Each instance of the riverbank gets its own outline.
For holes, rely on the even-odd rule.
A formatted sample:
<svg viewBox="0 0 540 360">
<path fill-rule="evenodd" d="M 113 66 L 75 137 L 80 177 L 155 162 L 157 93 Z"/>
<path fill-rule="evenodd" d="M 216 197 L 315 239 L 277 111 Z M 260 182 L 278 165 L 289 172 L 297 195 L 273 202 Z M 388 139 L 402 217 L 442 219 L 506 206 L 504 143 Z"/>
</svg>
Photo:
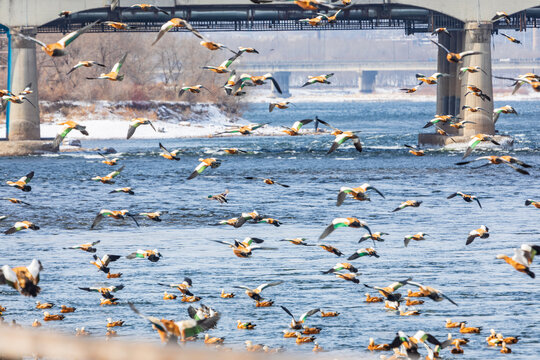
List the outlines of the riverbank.
<svg viewBox="0 0 540 360">
<path fill-rule="evenodd" d="M 272 123 L 257 130 L 252 134 L 265 136 L 284 135 L 282 125 L 291 126 L 291 124 L 280 121 L 285 113 L 295 113 L 294 118 L 304 118 L 316 116 L 311 109 L 317 104 L 325 103 L 333 104 L 361 102 L 370 103 L 389 103 L 394 102 L 417 103 L 426 103 L 435 110 L 435 94 L 407 94 L 400 92 L 396 93 L 394 89 L 379 89 L 376 93 L 366 94 L 359 93 L 356 89 L 327 90 L 315 89 L 311 90 L 293 89 L 291 97 L 286 99 L 276 98 L 266 88 L 252 92 L 250 97 L 244 99 L 244 104 L 233 109 L 225 105 L 206 103 L 196 103 L 169 101 L 76 101 L 40 102 L 41 118 L 41 138 L 54 138 L 61 127 L 57 123 L 69 120 L 76 121 L 86 126 L 90 136 L 85 136 L 76 131 L 70 132 L 69 139 L 125 139 L 129 125 L 133 118 L 141 117 L 151 119 L 158 133 L 148 126 L 142 126 L 137 129 L 135 137 L 144 139 L 210 137 L 226 130 L 229 126 L 244 125 L 251 123 Z M 258 107 L 273 101 L 286 101 L 292 102 L 290 109 L 284 111 L 277 109 L 263 117 L 253 118 L 250 112 L 250 104 Z M 512 95 L 508 92 L 500 92 L 496 97 L 496 107 L 523 101 L 540 100 L 540 94 L 534 93 Z M 5 124 L 0 124 L 0 134 L 5 133 Z M 426 115 L 427 122 L 430 115 Z M 427 88 L 421 91 L 432 90 Z"/>
</svg>

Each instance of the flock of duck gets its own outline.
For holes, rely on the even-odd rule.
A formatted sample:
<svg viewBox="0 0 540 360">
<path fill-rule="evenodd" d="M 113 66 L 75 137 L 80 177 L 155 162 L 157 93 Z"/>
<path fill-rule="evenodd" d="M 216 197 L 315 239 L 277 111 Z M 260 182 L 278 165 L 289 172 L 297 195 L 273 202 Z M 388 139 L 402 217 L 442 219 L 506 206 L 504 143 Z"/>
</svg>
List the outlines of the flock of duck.
<svg viewBox="0 0 540 360">
<path fill-rule="evenodd" d="M 419 316 L 420 311 L 406 307 L 423 305 L 427 298 L 435 302 L 447 301 L 458 306 L 449 296 L 434 287 L 414 281 L 410 277 L 384 286 L 362 284 L 381 296 L 365 293 L 367 303 L 384 303 L 384 307 L 404 316 Z M 218 326 L 221 315 L 219 311 L 205 305 L 188 307 L 188 320 L 176 321 L 147 315 L 130 303 L 133 312 L 149 323 L 165 343 L 174 343 L 198 340 L 198 335 Z M 461 354 L 469 339 L 454 337 L 450 334 L 443 340 L 421 330 L 411 336 L 401 331 L 388 343 L 377 345 L 372 337 L 366 347 L 371 351 L 394 351 L 393 355 L 380 359 L 420 359 L 419 347 L 426 348 L 428 359 L 438 358 L 441 351 L 449 347 L 452 354 Z M 201 45 L 211 50 L 226 49 L 235 54 L 217 67 L 207 66 L 203 67 L 219 74 L 228 72 L 229 76 L 224 88 L 228 95 L 243 95 L 245 86 L 258 86 L 270 79 L 279 91 L 279 86 L 270 73 L 262 76 L 241 75 L 237 80 L 235 71 L 228 68 L 242 53 L 259 53 L 253 48 L 240 48 L 235 52 L 224 45 L 210 41 L 183 19 L 173 18 L 162 26 L 154 44 L 173 28 L 185 28 L 201 39 Z M 26 266 L 3 265 L 0 272 L 0 284 L 6 284 L 25 296 L 37 297 L 40 293 L 40 272 L 43 268 L 41 261 L 34 259 Z M 313 352 L 325 351 L 317 342 L 315 337 L 324 329 L 308 325 L 309 318 L 317 314 L 324 318 L 341 316 L 338 312 L 314 308 L 296 317 L 286 306 L 279 306 L 291 319 L 288 329 L 282 331 L 284 338 L 294 338 L 297 344 L 313 343 Z M 345 255 L 334 246 L 320 242 L 342 227 L 363 228 L 368 232 L 358 241 L 383 242 L 386 232 L 372 232 L 366 221 L 353 217 L 334 218 L 319 236 L 319 244 L 311 244 L 304 238 L 289 238 L 280 240 L 298 246 L 317 246 L 338 257 Z M 357 131 L 343 131 L 316 117 L 297 121 L 283 132 L 291 136 L 302 135 L 301 127 L 313 122 L 317 130 L 319 123 L 332 129 L 335 139 L 327 153 L 337 151 L 338 147 L 349 139 L 358 152 L 363 150 Z M 108 279 L 121 278 L 123 273 L 111 271 L 113 264 L 124 256 L 109 254 L 96 256 L 98 241 L 64 248 L 90 253 L 92 258 L 91 263 Z M 517 270 L 533 278 L 535 274 L 530 268 L 540 246 L 524 243 L 520 248 L 514 249 L 514 256 L 496 255 Z M 126 210 L 101 209 L 95 217 L 89 229 L 94 229 L 106 218 L 121 220 L 129 218 L 138 226 L 137 217 L 144 217 L 160 223 L 164 211 L 133 214 Z M 67 46 L 79 36 L 102 21 L 96 21 L 66 36 L 56 43 L 48 44 L 14 31 L 16 35 L 38 43 L 49 56 L 63 56 Z M 275 249 L 271 247 L 260 246 L 264 239 L 248 237 L 242 241 L 213 240 L 231 248 L 235 257 L 246 258 L 252 256 L 253 251 Z M 356 201 L 369 201 L 371 192 L 385 198 L 384 193 L 367 183 L 357 187 L 342 187 L 337 194 L 336 206 L 340 206 L 349 198 Z M 239 228 L 248 223 L 264 223 L 279 227 L 282 223 L 277 219 L 261 215 L 256 211 L 242 213 L 236 217 L 220 221 L 219 224 Z M 192 280 L 187 277 L 180 282 L 163 285 L 180 294 L 164 292 L 163 301 L 175 301 L 179 295 L 182 302 L 195 303 L 202 299 L 190 291 Z M 335 266 L 322 272 L 354 284 L 359 284 L 358 268 L 350 262 L 338 262 Z M 281 285 L 283 281 L 263 283 L 255 288 L 239 286 L 257 307 L 272 307 L 275 301 L 263 298 L 263 291 L 268 288 Z M 115 306 L 121 301 L 115 296 L 125 285 L 94 287 L 79 287 L 83 291 L 99 293 L 101 306 Z M 481 156 L 474 161 L 488 160 L 486 164 L 505 164 L 525 175 L 530 166 L 512 156 Z M 486 340 L 488 346 L 499 347 L 501 353 L 510 353 L 511 349 L 506 345 L 518 343 L 519 336 L 506 337 L 492 329 Z M 152 262 L 159 262 L 163 255 L 156 249 L 139 249 L 124 257 L 128 259 L 146 259 Z M 191 180 L 202 174 L 205 169 L 220 167 L 221 160 L 214 158 L 203 158 L 186 179 Z M 66 121 L 54 142 L 57 147 L 73 129 L 89 135 L 84 126 L 73 121 Z M 32 189 L 30 184 L 35 175 L 33 171 L 17 180 L 6 182 L 12 189 L 30 193 Z M 444 327 L 458 329 L 461 334 L 481 334 L 481 327 L 468 326 L 466 321 L 453 322 L 449 318 Z M 464 123 L 449 115 L 438 115 L 423 127 L 436 126 L 438 131 L 444 131 L 437 125 L 448 122 L 454 127 L 463 127 Z M 20 219 L 3 232 L 8 235 L 27 230 L 40 230 L 38 225 L 26 220 Z M 110 72 L 89 78 L 122 81 L 121 68 L 127 57 L 126 53 Z M 2 89 L 2 100 L 20 104 L 31 91 L 31 84 L 17 95 Z M 66 305 L 61 305 L 59 314 L 44 313 L 43 321 L 60 321 L 77 309 Z M 91 179 L 104 184 L 115 184 L 125 167 L 120 167 L 104 176 L 96 176 Z M 475 240 L 488 238 L 490 234 L 487 225 L 471 231 L 464 244 L 469 245 Z M 348 257 L 346 261 L 353 261 L 363 257 L 380 257 L 373 247 L 360 248 Z M 413 92 L 422 84 L 437 84 L 437 79 L 448 74 L 437 73 L 429 77 L 417 73 L 418 85 L 405 91 Z M 265 123 L 231 127 L 224 133 L 248 135 Z M 131 138 L 140 125 L 153 125 L 149 119 L 137 118 L 132 121 L 127 131 L 127 139 Z M 464 157 L 465 159 L 481 141 L 497 142 L 490 136 L 478 134 L 471 141 Z M 247 351 L 275 352 L 284 350 L 246 341 Z M 482 206 L 477 196 L 458 191 L 446 198 L 460 197 L 466 202 Z M 117 334 L 113 328 L 121 327 L 125 321 L 109 318 L 106 322 L 108 338 Z M 160 143 L 161 155 L 164 159 L 179 161 L 180 149 L 169 151 Z M 423 201 L 405 200 L 391 212 L 420 207 Z M 421 232 L 404 236 L 404 247 L 410 246 L 411 241 L 424 241 L 427 234 Z M 440 44 L 435 44 L 448 51 L 448 61 L 457 62 L 474 53 L 469 51 L 458 54 L 451 53 Z M 526 83 L 531 85 L 540 78 L 528 75 L 512 79 L 518 87 Z M 204 342 L 224 349 L 224 339 L 205 334 Z M 328 80 L 333 74 L 310 77 L 304 86 L 316 83 L 329 84 Z M 270 178 L 251 176 L 247 180 L 261 181 L 268 185 L 289 186 Z M 256 324 L 249 321 L 237 320 L 237 329 L 254 331 Z M 68 74 L 82 67 L 105 66 L 93 61 L 81 61 L 72 68 Z M 206 88 L 201 84 L 182 88 L 179 97 L 185 92 L 197 93 Z M 208 196 L 209 200 L 227 203 L 228 190 L 222 193 Z M 290 102 L 270 102 L 269 111 L 288 108 Z M 485 101 L 492 100 L 479 89 L 470 85 L 470 94 L 481 97 Z M 507 106 L 495 110 L 494 121 L 503 113 L 516 113 L 513 108 Z M 143 11 L 166 11 L 147 4 L 132 5 Z M 106 166 L 116 166 L 120 159 L 101 155 Z M 135 195 L 133 188 L 121 187 L 109 192 Z M 55 304 L 37 302 L 36 309 L 47 310 L 53 308 Z M 423 156 L 425 152 L 413 146 L 406 145 L 414 156 Z M 461 73 L 484 71 L 477 66 L 461 68 Z M 22 206 L 30 204 L 19 199 L 7 197 L 3 199 Z M 103 22 L 117 29 L 126 29 L 130 25 L 119 23 Z M 219 297 L 231 300 L 235 295 L 222 289 Z M 540 201 L 526 199 L 525 205 L 540 208 Z M 339 11 L 333 15 L 317 15 L 332 22 L 339 15 Z M 228 154 L 244 153 L 240 148 L 223 149 Z M 409 288 L 405 296 L 397 291 L 406 285 L 418 291 Z M 499 12 L 493 20 L 508 19 L 506 14 Z M 83 327 L 75 331 L 81 336 L 90 334 Z M 321 1 L 294 1 L 317 6 Z M 451 36 L 445 28 L 439 28 L 433 34 L 444 32 Z M 10 310 L 0 306 L 0 317 Z M 307 19 L 308 24 L 317 25 L 317 20 Z M 36 319 L 32 326 L 38 327 L 42 324 Z M 69 16 L 71 12 L 65 11 L 59 16 Z M 112 9 L 117 6 L 118 1 L 113 1 Z M 505 35 L 512 42 L 518 41 Z M 471 163 L 463 160 L 460 165 Z M 5 220 L 7 216 L 0 216 L 0 220 Z M 252 1 L 258 3 L 271 1 Z"/>
</svg>

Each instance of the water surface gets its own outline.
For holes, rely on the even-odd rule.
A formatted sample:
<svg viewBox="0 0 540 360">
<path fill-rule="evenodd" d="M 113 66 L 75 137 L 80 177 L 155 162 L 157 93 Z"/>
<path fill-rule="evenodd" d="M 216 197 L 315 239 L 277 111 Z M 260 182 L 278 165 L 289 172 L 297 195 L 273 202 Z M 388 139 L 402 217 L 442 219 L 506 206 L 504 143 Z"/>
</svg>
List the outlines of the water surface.
<svg viewBox="0 0 540 360">
<path fill-rule="evenodd" d="M 327 350 L 369 358 L 379 358 L 365 350 L 369 336 L 388 343 L 399 329 L 411 335 L 422 329 L 443 340 L 449 332 L 458 337 L 458 331 L 444 328 L 445 319 L 466 320 L 470 326 L 483 326 L 482 334 L 466 336 L 472 341 L 465 349 L 467 359 L 506 358 L 498 350 L 486 347 L 485 338 L 492 327 L 506 336 L 522 336 L 522 340 L 512 347 L 514 359 L 536 359 L 540 350 L 538 320 L 538 283 L 494 257 L 500 253 L 510 254 L 523 243 L 539 244 L 538 210 L 524 205 L 525 198 L 540 198 L 537 168 L 532 169 L 530 176 L 524 176 L 503 165 L 486 167 L 478 170 L 453 165 L 461 159 L 462 151 L 432 150 L 423 157 L 412 157 L 402 145 L 416 142 L 417 134 L 433 113 L 434 103 L 384 102 L 300 104 L 285 111 L 276 110 L 269 115 L 266 105 L 253 105 L 245 119 L 287 126 L 300 119 L 316 115 L 342 129 L 360 130 L 365 150 L 360 155 L 349 143 L 326 157 L 332 138 L 328 135 L 288 137 L 239 137 L 165 140 L 166 147 L 183 149 L 179 163 L 159 158 L 158 140 L 83 141 L 84 148 L 115 147 L 126 169 L 112 186 L 89 181 L 91 177 L 111 172 L 96 153 L 71 153 L 0 159 L 0 178 L 15 180 L 33 169 L 32 193 L 24 193 L 6 186 L 1 189 L 2 196 L 16 196 L 32 204 L 28 207 L 2 202 L 0 212 L 10 217 L 0 223 L 2 231 L 18 220 L 31 220 L 42 228 L 1 237 L 0 263 L 15 266 L 29 263 L 33 257 L 43 261 L 40 300 L 78 307 L 61 322 L 47 323 L 44 327 L 70 333 L 83 325 L 96 336 L 104 335 L 107 316 L 127 321 L 118 334 L 158 342 L 159 338 L 148 324 L 128 310 L 127 301 L 132 301 L 146 314 L 177 320 L 187 318 L 187 303 L 162 300 L 163 291 L 170 291 L 157 282 L 179 282 L 186 275 L 194 280 L 193 292 L 223 315 L 212 335 L 226 337 L 226 345 L 241 349 L 245 340 L 310 353 L 312 345 L 297 346 L 292 339 L 282 339 L 281 330 L 286 328 L 290 318 L 276 305 L 285 305 L 298 315 L 314 307 L 341 312 L 338 318 L 311 317 L 307 324 L 324 328 L 317 341 Z M 334 217 L 354 216 L 367 221 L 372 230 L 387 232 L 386 241 L 375 246 L 381 258 L 361 258 L 352 262 L 361 272 L 359 286 L 321 273 L 346 257 L 339 258 L 316 247 L 301 247 L 278 241 L 283 238 L 305 237 L 312 245 Z M 382 286 L 407 277 L 442 290 L 459 304 L 427 302 L 417 308 L 422 315 L 408 318 L 385 310 L 381 304 L 365 304 L 363 283 Z M 537 167 L 538 163 L 540 126 L 537 119 L 538 105 L 532 101 L 511 103 L 521 115 L 500 116 L 498 130 L 515 137 L 515 149 L 479 151 L 472 155 L 509 153 Z M 110 266 L 113 272 L 123 272 L 122 278 L 109 281 L 90 264 L 92 255 L 63 247 L 100 240 L 97 253 L 126 255 L 138 249 L 158 249 L 164 256 L 158 263 L 123 258 Z M 35 299 L 25 298 L 5 286 L 0 287 L 0 305 L 7 307 L 5 318 L 27 326 L 43 312 L 34 308 Z M 96 230 L 88 230 L 96 214 L 101 209 L 129 209 L 133 212 L 168 210 L 161 223 L 140 219 L 140 229 L 130 221 L 104 220 Z M 261 238 L 276 251 L 258 251 L 249 259 L 236 258 L 228 247 L 211 241 L 241 239 L 248 236 Z M 385 194 L 386 200 L 373 193 L 370 202 L 359 202 L 348 198 L 341 207 L 334 206 L 340 186 L 358 186 L 367 181 Z M 370 243 L 356 244 L 364 230 L 339 228 L 324 241 L 349 255 Z M 248 224 L 239 229 L 214 225 L 219 221 L 253 210 L 280 220 L 284 225 Z M 255 286 L 280 279 L 285 284 L 265 290 L 264 297 L 275 301 L 275 307 L 255 308 L 253 302 L 235 285 Z M 99 307 L 99 294 L 80 291 L 78 287 L 124 284 L 126 288 L 116 294 L 122 304 L 111 307 Z M 185 180 L 202 157 L 219 157 L 222 161 L 221 168 L 208 170 L 194 180 Z M 468 232 L 484 224 L 490 228 L 491 238 L 464 245 Z M 446 197 L 457 190 L 478 195 L 484 208 Z M 423 200 L 422 207 L 390 213 L 402 201 L 410 199 Z M 403 245 L 403 236 L 421 231 L 430 234 L 426 241 Z M 285 188 L 243 178 L 247 176 L 271 177 L 291 187 Z M 205 197 L 230 189 L 229 204 L 222 205 Z M 256 331 L 236 330 L 236 319 L 257 323 Z M 136 195 L 108 194 L 114 187 L 132 186 Z M 227 155 L 219 151 L 229 146 L 247 150 L 249 154 Z M 221 289 L 237 293 L 234 299 L 219 299 Z M 444 359 L 459 358 L 444 350 Z M 532 271 L 540 272 L 538 265 L 533 263 Z"/>
</svg>

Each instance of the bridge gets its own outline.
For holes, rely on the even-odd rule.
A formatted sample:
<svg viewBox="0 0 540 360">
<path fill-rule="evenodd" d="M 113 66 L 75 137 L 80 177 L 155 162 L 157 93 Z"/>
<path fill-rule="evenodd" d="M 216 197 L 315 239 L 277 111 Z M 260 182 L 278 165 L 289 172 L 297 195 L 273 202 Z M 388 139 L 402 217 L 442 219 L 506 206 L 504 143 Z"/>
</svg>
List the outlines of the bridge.
<svg viewBox="0 0 540 360">
<path fill-rule="evenodd" d="M 236 67 L 238 73 L 258 74 L 271 73 L 280 85 L 282 91 L 281 95 L 273 88 L 274 95 L 285 98 L 290 96 L 290 78 L 292 73 L 301 72 L 308 72 L 312 75 L 335 72 L 345 72 L 356 73 L 359 91 L 365 93 L 370 93 L 374 91 L 376 77 L 379 72 L 390 71 L 407 71 L 411 72 L 411 84 L 414 83 L 412 76 L 418 72 L 424 73 L 428 76 L 437 71 L 437 66 L 438 62 L 433 60 L 421 61 L 410 60 L 398 61 L 375 60 L 367 61 L 349 61 L 345 62 L 335 61 L 323 61 L 311 60 L 308 62 L 292 61 L 274 62 L 261 62 L 239 63 Z M 493 62 L 493 71 L 498 72 L 512 70 L 521 73 L 533 72 L 540 67 L 540 63 L 534 59 L 517 59 L 506 61 L 497 61 Z M 459 113 L 459 109 L 454 109 L 454 113 Z"/>
<path fill-rule="evenodd" d="M 302 18 L 315 16 L 316 11 L 305 11 L 293 3 L 275 3 L 255 4 L 248 0 L 155 0 L 151 3 L 171 12 L 171 16 L 156 12 L 143 12 L 129 7 L 138 1 L 122 0 L 116 9 L 111 9 L 109 0 L 0 0 L 0 30 L 6 33 L 9 41 L 7 90 L 21 89 L 30 82 L 37 85 L 36 47 L 34 43 L 11 35 L 10 28 L 19 28 L 23 33 L 34 36 L 39 32 L 67 32 L 81 27 L 97 19 L 120 20 L 136 27 L 133 31 L 157 31 L 161 25 L 172 17 L 184 18 L 201 31 L 263 31 L 302 30 L 312 31 L 314 27 L 297 21 Z M 447 27 L 453 34 L 451 38 L 442 33 L 438 37 L 438 41 L 454 52 L 473 50 L 481 53 L 466 58 L 462 64 L 452 64 L 446 61 L 446 52 L 438 50 L 437 71 L 454 75 L 439 81 L 437 92 L 437 113 L 456 113 L 461 104 L 472 106 L 482 106 L 491 113 L 493 103 L 483 104 L 478 97 L 464 97 L 464 91 L 457 76 L 459 66 L 479 65 L 488 75 L 480 73 L 470 74 L 463 80 L 475 84 L 487 94 L 492 96 L 491 35 L 500 29 L 507 28 L 523 31 L 540 23 L 539 0 L 522 0 L 510 2 L 506 0 L 357 0 L 353 6 L 346 8 L 334 24 L 317 27 L 318 30 L 358 30 L 382 28 L 403 28 L 407 35 L 419 32 L 429 32 L 438 27 Z M 7 105 L 7 137 L 10 141 L 23 141 L 30 147 L 40 148 L 39 110 L 24 102 L 15 106 Z M 477 133 L 495 134 L 494 124 L 489 116 L 481 112 L 473 113 L 461 113 L 462 118 L 474 122 L 461 130 L 447 129 L 447 133 L 466 138 Z M 419 137 L 419 143 L 430 143 L 445 144 L 446 138 L 433 134 Z M 508 23 L 501 21 L 493 23 L 491 19 L 498 10 L 510 14 Z M 92 32 L 115 31 L 100 25 L 93 28 Z M 72 11 L 72 15 L 65 19 L 57 16 L 63 10 Z M 38 104 L 38 89 L 29 98 L 33 103 Z M 28 141 L 35 141 L 32 146 Z"/>
</svg>

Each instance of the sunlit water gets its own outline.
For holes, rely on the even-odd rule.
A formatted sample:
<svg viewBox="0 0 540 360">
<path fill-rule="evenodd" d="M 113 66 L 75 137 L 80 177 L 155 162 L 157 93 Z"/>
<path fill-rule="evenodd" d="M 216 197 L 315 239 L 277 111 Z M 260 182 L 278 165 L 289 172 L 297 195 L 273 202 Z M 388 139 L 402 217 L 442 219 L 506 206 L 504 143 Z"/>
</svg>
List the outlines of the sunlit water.
<svg viewBox="0 0 540 360">
<path fill-rule="evenodd" d="M 449 332 L 458 337 L 458 330 L 444 328 L 445 319 L 467 320 L 469 326 L 483 326 L 482 334 L 466 336 L 472 340 L 465 348 L 466 359 L 504 358 L 537 359 L 540 348 L 538 281 L 517 272 L 495 256 L 500 253 L 510 254 L 523 243 L 539 243 L 538 210 L 524 205 L 525 199 L 540 197 L 537 168 L 533 168 L 530 176 L 523 176 L 504 165 L 475 169 L 455 166 L 463 152 L 442 150 L 429 151 L 425 157 L 413 157 L 401 145 L 416 142 L 417 134 L 433 112 L 434 103 L 375 102 L 350 104 L 300 104 L 288 110 L 268 113 L 266 105 L 254 105 L 245 116 L 248 121 L 290 126 L 296 120 L 316 115 L 342 129 L 362 130 L 363 153 L 359 153 L 348 143 L 329 156 L 325 155 L 333 138 L 328 135 L 288 137 L 237 137 L 166 140 L 165 146 L 184 149 L 179 163 L 158 157 L 158 140 L 137 140 L 136 135 L 130 141 L 84 141 L 84 147 L 115 147 L 126 169 L 112 186 L 89 181 L 90 177 L 111 172 L 96 153 L 73 153 L 0 159 L 1 178 L 14 180 L 34 169 L 31 194 L 4 186 L 2 196 L 17 196 L 33 205 L 29 207 L 2 202 L 1 213 L 10 217 L 0 223 L 3 231 L 18 220 L 31 220 L 42 228 L 38 231 L 24 231 L 1 239 L 0 264 L 22 265 L 37 257 L 44 264 L 38 300 L 57 303 L 50 313 L 57 313 L 60 303 L 78 307 L 61 322 L 45 323 L 44 327 L 74 334 L 74 328 L 83 326 L 97 336 L 104 336 L 107 316 L 127 321 L 119 335 L 160 341 L 148 323 L 131 312 L 126 303 L 132 300 L 143 313 L 169 319 L 186 319 L 188 303 L 162 300 L 163 291 L 175 291 L 157 284 L 181 281 L 185 275 L 193 278 L 193 292 L 223 315 L 212 336 L 226 336 L 226 345 L 241 349 L 245 340 L 310 353 L 312 345 L 297 346 L 292 339 L 284 339 L 281 332 L 291 320 L 277 305 L 285 305 L 298 315 L 314 307 L 341 312 L 338 318 L 322 318 L 316 314 L 306 323 L 324 328 L 317 340 L 325 349 L 366 358 L 379 358 L 365 349 L 370 336 L 378 342 L 390 342 L 399 329 L 411 335 L 421 329 L 443 340 Z M 340 228 L 323 241 L 339 248 L 347 256 L 339 258 L 317 247 L 294 246 L 279 239 L 305 236 L 312 245 L 334 217 L 354 216 L 367 221 L 373 231 L 389 232 L 385 242 L 376 245 L 380 258 L 361 258 L 352 262 L 361 271 L 359 286 L 321 273 L 368 243 L 356 244 L 364 230 Z M 384 305 L 364 303 L 365 283 L 382 286 L 407 277 L 442 290 L 460 305 L 426 300 L 420 316 L 406 317 L 384 309 Z M 521 115 L 500 116 L 498 130 L 516 137 L 515 148 L 506 152 L 538 166 L 539 141 L 538 105 L 531 102 L 511 103 Z M 63 247 L 100 240 L 97 253 L 126 255 L 138 249 L 159 249 L 164 257 L 158 262 L 123 259 L 111 264 L 112 272 L 123 272 L 123 278 L 108 280 L 89 263 L 92 255 Z M 44 316 L 33 302 L 4 286 L 0 287 L 0 305 L 7 307 L 5 318 L 26 325 Z M 133 212 L 168 210 L 161 223 L 139 218 L 140 229 L 131 220 L 121 221 L 106 218 L 95 231 L 88 228 L 101 208 L 128 209 Z M 241 239 L 248 236 L 264 238 L 264 245 L 278 248 L 273 251 L 254 251 L 252 259 L 236 258 L 228 247 L 211 241 Z M 385 194 L 386 200 L 373 193 L 371 202 L 359 202 L 348 198 L 341 207 L 334 206 L 340 186 L 357 186 L 367 181 Z M 253 210 L 284 222 L 280 228 L 265 224 L 246 224 L 241 229 L 214 225 L 219 221 Z M 111 307 L 99 307 L 99 294 L 79 291 L 78 287 L 123 283 L 126 288 L 116 294 L 122 304 Z M 284 280 L 282 285 L 264 290 L 263 296 L 276 302 L 272 308 L 259 308 L 235 285 L 257 286 L 267 281 Z M 500 354 L 498 349 L 488 348 L 485 341 L 491 327 L 507 336 L 522 336 L 511 355 Z M 200 157 L 218 156 L 223 162 L 218 169 L 208 169 L 195 180 L 186 180 Z M 465 247 L 467 233 L 485 223 L 492 236 Z M 457 190 L 478 195 L 484 208 L 446 197 Z M 430 235 L 427 240 L 404 247 L 402 237 L 422 231 Z M 423 206 L 394 213 L 390 212 L 406 199 L 423 200 Z M 247 176 L 271 177 L 292 187 L 285 188 L 243 178 Z M 229 203 L 222 205 L 205 197 L 230 189 Z M 257 323 L 256 331 L 236 330 L 236 319 Z M 108 194 L 114 187 L 132 186 L 137 195 Z M 250 153 L 226 156 L 219 149 L 235 146 Z M 235 299 L 220 299 L 221 288 L 237 293 Z M 444 350 L 443 358 L 459 358 Z M 501 150 L 473 154 L 503 154 Z M 532 271 L 540 272 L 538 264 L 533 264 Z"/>
</svg>

